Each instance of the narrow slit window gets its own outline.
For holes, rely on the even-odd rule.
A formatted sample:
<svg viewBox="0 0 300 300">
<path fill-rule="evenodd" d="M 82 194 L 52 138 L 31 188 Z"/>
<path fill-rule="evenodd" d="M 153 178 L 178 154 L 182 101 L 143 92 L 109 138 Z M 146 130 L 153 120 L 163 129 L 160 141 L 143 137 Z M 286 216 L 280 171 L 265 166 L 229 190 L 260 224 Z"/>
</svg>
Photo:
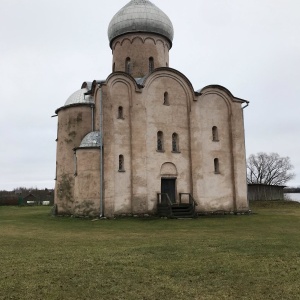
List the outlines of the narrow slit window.
<svg viewBox="0 0 300 300">
<path fill-rule="evenodd" d="M 113 72 L 115 72 L 115 63 L 113 63 Z"/>
<path fill-rule="evenodd" d="M 164 95 L 164 100 L 163 105 L 169 106 L 170 105 L 169 102 L 169 97 L 168 92 L 165 92 Z"/>
<path fill-rule="evenodd" d="M 124 171 L 124 156 L 123 155 L 119 155 L 119 170 L 117 171 L 121 172 Z"/>
<path fill-rule="evenodd" d="M 173 133 L 172 136 L 172 152 L 179 152 L 179 142 L 178 135 L 177 133 Z"/>
<path fill-rule="evenodd" d="M 219 174 L 220 173 L 219 166 L 219 160 L 220 159 L 216 158 L 214 160 L 214 172 L 215 174 Z"/>
<path fill-rule="evenodd" d="M 131 59 L 128 57 L 127 56 L 125 63 L 125 72 L 129 74 L 131 74 Z"/>
<path fill-rule="evenodd" d="M 153 57 L 150 57 L 149 60 L 149 73 L 151 73 L 154 69 L 154 61 Z"/>
<path fill-rule="evenodd" d="M 219 141 L 218 134 L 218 128 L 215 126 L 213 126 L 212 129 L 212 140 L 215 141 Z"/>
<path fill-rule="evenodd" d="M 120 106 L 118 108 L 118 119 L 124 119 L 123 112 L 123 108 L 124 107 Z"/>
<path fill-rule="evenodd" d="M 158 131 L 157 136 L 157 151 L 163 151 L 163 133 L 162 131 Z"/>
</svg>

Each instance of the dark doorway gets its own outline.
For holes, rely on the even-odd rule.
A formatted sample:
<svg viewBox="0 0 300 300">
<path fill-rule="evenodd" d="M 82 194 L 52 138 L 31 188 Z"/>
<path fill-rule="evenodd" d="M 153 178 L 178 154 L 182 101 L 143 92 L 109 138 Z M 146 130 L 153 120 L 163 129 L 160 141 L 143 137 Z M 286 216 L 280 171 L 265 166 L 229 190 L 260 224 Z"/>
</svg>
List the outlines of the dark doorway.
<svg viewBox="0 0 300 300">
<path fill-rule="evenodd" d="M 176 179 L 174 178 L 162 178 L 161 181 L 161 193 L 164 194 L 168 194 L 169 197 L 172 203 L 176 203 L 176 188 L 175 182 L 176 184 Z M 167 204 L 167 200 L 165 195 L 162 195 L 162 202 L 166 204 Z"/>
</svg>

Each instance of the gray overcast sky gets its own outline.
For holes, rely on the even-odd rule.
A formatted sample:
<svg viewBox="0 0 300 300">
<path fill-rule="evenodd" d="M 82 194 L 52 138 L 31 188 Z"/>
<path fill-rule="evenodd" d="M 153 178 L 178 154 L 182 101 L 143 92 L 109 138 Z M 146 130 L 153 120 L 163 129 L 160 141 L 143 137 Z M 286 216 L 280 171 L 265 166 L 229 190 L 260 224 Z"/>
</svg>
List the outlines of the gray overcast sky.
<svg viewBox="0 0 300 300">
<path fill-rule="evenodd" d="M 0 158 L 0 189 L 11 190 L 18 186 L 45 188 L 54 188 L 57 119 L 49 117 L 54 114 L 55 109 L 61 107 L 70 95 L 81 87 L 82 81 L 107 78 L 111 71 L 112 58 L 107 36 L 107 27 L 114 14 L 130 0 L 87 0 L 83 1 L 65 0 L 0 0 L 0 96 L 1 102 L 0 135 L 1 139 Z M 170 55 L 170 66 L 184 73 L 190 80 L 196 90 L 210 84 L 220 84 L 229 89 L 235 96 L 251 101 L 250 106 L 245 109 L 245 123 L 247 155 L 259 152 L 277 152 L 282 156 L 289 156 L 295 168 L 296 178 L 288 184 L 300 187 L 300 141 L 299 137 L 300 121 L 300 73 L 300 0 L 295 0 L 151 0 L 169 16 L 174 26 L 175 36 Z"/>
</svg>

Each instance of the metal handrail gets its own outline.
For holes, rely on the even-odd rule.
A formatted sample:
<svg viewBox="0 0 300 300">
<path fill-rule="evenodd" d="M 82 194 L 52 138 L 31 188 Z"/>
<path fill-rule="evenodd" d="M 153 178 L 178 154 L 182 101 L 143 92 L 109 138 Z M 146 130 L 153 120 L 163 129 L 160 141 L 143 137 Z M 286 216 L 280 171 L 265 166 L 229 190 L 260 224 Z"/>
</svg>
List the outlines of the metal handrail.
<svg viewBox="0 0 300 300">
<path fill-rule="evenodd" d="M 197 202 L 190 193 L 179 193 L 179 197 L 180 195 L 179 199 L 180 205 L 182 202 L 182 195 L 189 195 L 189 204 L 191 204 L 194 206 L 192 207 L 198 206 L 198 203 Z"/>
<path fill-rule="evenodd" d="M 173 217 L 172 204 L 171 200 L 170 199 L 168 194 L 166 193 L 157 193 L 157 197 L 158 205 L 160 204 L 162 199 L 162 195 L 165 195 L 167 200 L 167 206 L 169 210 L 170 216 Z"/>
<path fill-rule="evenodd" d="M 171 201 L 169 197 L 168 193 L 157 193 L 157 197 L 158 203 L 159 204 L 162 202 L 158 200 L 160 199 L 161 201 L 162 197 L 158 197 L 164 195 L 165 195 L 167 199 L 167 201 L 169 205 L 167 206 L 172 206 L 173 203 Z"/>
<path fill-rule="evenodd" d="M 194 205 L 194 206 L 198 206 L 198 204 L 196 200 L 195 200 L 191 194 L 190 193 L 190 198 L 192 201 Z"/>
</svg>

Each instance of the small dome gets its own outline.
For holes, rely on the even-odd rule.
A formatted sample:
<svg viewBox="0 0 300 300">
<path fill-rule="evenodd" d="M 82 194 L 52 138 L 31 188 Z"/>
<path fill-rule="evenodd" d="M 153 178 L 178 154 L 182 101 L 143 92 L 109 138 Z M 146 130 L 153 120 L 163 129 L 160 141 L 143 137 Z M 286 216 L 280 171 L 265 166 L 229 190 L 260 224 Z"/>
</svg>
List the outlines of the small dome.
<svg viewBox="0 0 300 300">
<path fill-rule="evenodd" d="M 99 131 L 95 131 L 86 135 L 83 139 L 80 145 L 80 148 L 89 148 L 93 147 L 98 148 L 102 145 L 101 133 Z"/>
<path fill-rule="evenodd" d="M 65 106 L 73 104 L 88 103 L 94 103 L 93 97 L 89 95 L 83 95 L 88 92 L 88 89 L 86 88 L 82 88 L 82 89 L 77 91 L 70 96 L 65 103 Z"/>
<path fill-rule="evenodd" d="M 172 45 L 174 33 L 172 22 L 170 21 L 169 17 L 156 6 L 148 0 L 132 0 L 119 11 L 112 19 L 109 25 L 108 30 L 108 37 L 111 44 L 114 39 L 119 36 L 128 33 L 139 32 L 143 32 L 159 34 L 167 38 Z"/>
</svg>

